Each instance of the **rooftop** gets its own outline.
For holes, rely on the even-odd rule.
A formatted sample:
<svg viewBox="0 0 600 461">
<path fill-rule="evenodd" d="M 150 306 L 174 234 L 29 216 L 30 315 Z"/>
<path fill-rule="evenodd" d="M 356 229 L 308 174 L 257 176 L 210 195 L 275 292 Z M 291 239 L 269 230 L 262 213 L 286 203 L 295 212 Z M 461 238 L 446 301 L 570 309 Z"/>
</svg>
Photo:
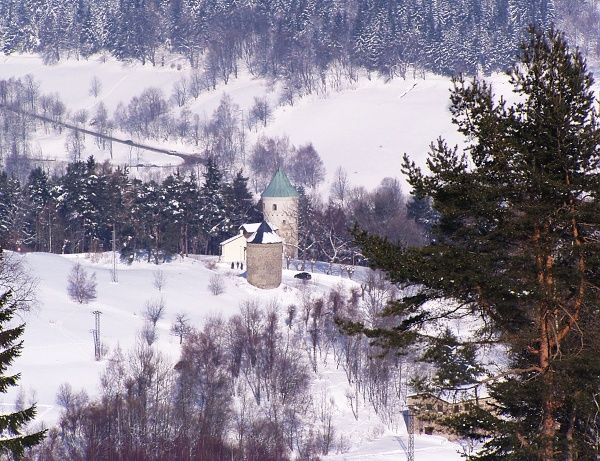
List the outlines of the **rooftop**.
<svg viewBox="0 0 600 461">
<path fill-rule="evenodd" d="M 298 194 L 296 190 L 292 185 L 290 181 L 286 175 L 281 168 L 278 168 L 271 181 L 265 190 L 262 194 L 262 197 L 272 197 L 270 198 L 278 197 L 298 197 Z"/>
<path fill-rule="evenodd" d="M 247 233 L 255 233 L 258 229 L 262 223 L 258 222 L 259 223 L 246 223 L 240 226 L 240 230 L 242 230 Z M 269 226 L 273 231 L 277 231 L 278 227 L 275 225 L 269 222 L 267 222 Z"/>
<path fill-rule="evenodd" d="M 220 243 L 220 247 L 221 246 L 225 245 L 233 241 L 238 239 L 239 238 L 243 237 L 243 234 L 236 234 L 236 235 Z"/>
<path fill-rule="evenodd" d="M 260 244 L 264 244 L 281 243 L 282 239 L 275 233 L 266 221 L 263 221 L 258 228 L 255 233 L 250 236 L 247 240 L 248 243 Z"/>
</svg>

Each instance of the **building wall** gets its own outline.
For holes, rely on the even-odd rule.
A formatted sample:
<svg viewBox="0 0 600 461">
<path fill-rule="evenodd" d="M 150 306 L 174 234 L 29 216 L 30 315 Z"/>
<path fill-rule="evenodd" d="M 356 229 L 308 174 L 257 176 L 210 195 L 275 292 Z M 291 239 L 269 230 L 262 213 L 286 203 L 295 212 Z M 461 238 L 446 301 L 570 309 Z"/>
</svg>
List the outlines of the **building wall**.
<svg viewBox="0 0 600 461">
<path fill-rule="evenodd" d="M 241 235 L 240 237 L 221 246 L 221 251 L 220 262 L 224 262 L 229 263 L 234 262 L 245 262 L 246 243 L 246 239 Z"/>
<path fill-rule="evenodd" d="M 246 260 L 247 279 L 250 284 L 263 289 L 276 288 L 281 284 L 282 278 L 282 261 L 283 247 L 282 243 L 266 244 L 259 244 L 247 243 L 246 252 L 247 262 Z"/>
<path fill-rule="evenodd" d="M 449 402 L 429 394 L 425 393 L 407 397 L 407 406 L 412 411 L 414 419 L 416 433 L 437 434 L 441 434 L 453 441 L 456 439 L 456 435 L 448 431 L 448 428 L 440 423 L 440 420 L 450 416 L 455 416 L 467 412 L 471 406 L 477 406 L 487 411 L 494 412 L 493 401 L 490 397 L 462 400 L 455 402 Z"/>
<path fill-rule="evenodd" d="M 279 198 L 267 197 L 263 197 L 263 214 L 265 220 L 275 225 L 280 229 L 276 232 L 283 239 L 285 244 L 284 251 L 287 257 L 298 258 L 298 197 L 285 197 Z"/>
</svg>

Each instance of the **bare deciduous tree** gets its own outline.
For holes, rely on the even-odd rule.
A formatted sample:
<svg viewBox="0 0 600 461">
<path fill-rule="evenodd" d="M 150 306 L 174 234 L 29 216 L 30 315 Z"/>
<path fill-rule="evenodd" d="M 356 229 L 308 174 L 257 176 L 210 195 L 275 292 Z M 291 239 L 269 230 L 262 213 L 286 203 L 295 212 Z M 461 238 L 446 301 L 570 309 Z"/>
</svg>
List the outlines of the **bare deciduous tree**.
<svg viewBox="0 0 600 461">
<path fill-rule="evenodd" d="M 65 143 L 65 147 L 72 161 L 81 161 L 82 156 L 85 149 L 85 145 L 81 133 L 77 130 L 70 130 L 67 135 Z"/>
<path fill-rule="evenodd" d="M 89 94 L 94 97 L 97 98 L 101 92 L 102 90 L 102 83 L 98 77 L 97 76 L 93 76 L 90 82 Z"/>
<path fill-rule="evenodd" d="M 0 248 L 0 292 L 10 291 L 12 295 L 10 300 L 18 305 L 19 309 L 27 311 L 37 306 L 36 288 L 38 280 L 32 275 L 19 254 L 11 252 L 3 252 Z"/>
<path fill-rule="evenodd" d="M 163 299 L 161 297 L 160 299 L 148 300 L 145 305 L 145 311 L 144 315 L 147 321 L 151 323 L 155 328 L 158 321 L 164 317 L 166 307 Z"/>
<path fill-rule="evenodd" d="M 302 146 L 295 150 L 290 159 L 288 166 L 288 171 L 295 184 L 315 188 L 322 182 L 325 176 L 325 169 L 322 160 L 312 144 L 312 143 Z"/>
<path fill-rule="evenodd" d="M 219 274 L 215 274 L 210 278 L 208 287 L 210 292 L 214 295 L 217 296 L 225 292 L 225 287 L 224 283 L 223 276 Z"/>
<path fill-rule="evenodd" d="M 184 77 L 182 77 L 174 83 L 172 95 L 172 99 L 173 99 L 179 108 L 185 105 L 187 101 L 189 92 L 189 85 L 187 79 Z"/>
<path fill-rule="evenodd" d="M 198 98 L 200 94 L 207 86 L 204 76 L 196 70 L 191 73 L 189 83 L 189 90 L 190 94 L 194 99 Z"/>
<path fill-rule="evenodd" d="M 204 142 L 207 153 L 215 159 L 221 169 L 226 170 L 231 170 L 235 162 L 242 158 L 244 149 L 243 140 L 243 130 L 241 129 L 239 117 L 240 109 L 226 93 L 221 98 L 219 105 L 211 117 L 204 126 L 203 131 Z"/>
<path fill-rule="evenodd" d="M 255 177 L 255 187 L 257 191 L 265 188 L 267 183 L 278 168 L 285 166 L 292 150 L 288 137 L 274 138 L 260 137 L 253 149 L 250 159 L 250 167 Z"/>
<path fill-rule="evenodd" d="M 73 116 L 73 121 L 78 125 L 82 127 L 84 127 L 84 126 L 88 119 L 89 114 L 88 113 L 85 109 L 81 109 L 81 110 L 76 111 Z"/>
<path fill-rule="evenodd" d="M 336 201 L 340 203 L 340 205 L 344 206 L 350 189 L 350 185 L 348 177 L 346 172 L 344 168 L 340 166 L 337 169 L 334 176 L 334 180 L 331 186 L 331 198 Z"/>
<path fill-rule="evenodd" d="M 86 304 L 97 298 L 96 287 L 97 286 L 95 273 L 89 275 L 78 261 L 73 267 L 68 278 L 67 291 L 69 296 L 75 301 L 81 304 L 85 303 Z"/>
<path fill-rule="evenodd" d="M 151 321 L 146 321 L 140 331 L 139 335 L 142 340 L 146 342 L 149 347 L 155 342 L 157 338 L 157 334 L 155 325 Z"/>
<path fill-rule="evenodd" d="M 164 272 L 160 269 L 159 269 L 154 272 L 153 277 L 153 286 L 160 292 L 165 287 L 166 283 L 166 276 Z"/>
<path fill-rule="evenodd" d="M 171 333 L 179 337 L 180 344 L 182 344 L 184 338 L 190 333 L 192 329 L 189 324 L 189 320 L 185 313 L 182 313 L 177 314 L 174 322 L 171 327 Z"/>
<path fill-rule="evenodd" d="M 267 99 L 263 97 L 254 97 L 254 103 L 251 109 L 250 109 L 248 122 L 251 128 L 258 123 L 262 123 L 262 125 L 266 127 L 267 124 L 272 115 L 272 110 L 269 104 Z"/>
</svg>

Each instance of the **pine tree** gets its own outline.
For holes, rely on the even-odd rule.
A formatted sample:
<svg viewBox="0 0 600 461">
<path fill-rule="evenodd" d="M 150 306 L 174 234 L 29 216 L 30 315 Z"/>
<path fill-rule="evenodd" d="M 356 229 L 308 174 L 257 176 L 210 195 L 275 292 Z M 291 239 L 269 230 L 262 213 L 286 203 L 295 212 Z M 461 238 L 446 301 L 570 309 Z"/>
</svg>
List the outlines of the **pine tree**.
<svg viewBox="0 0 600 461">
<path fill-rule="evenodd" d="M 315 225 L 317 218 L 317 213 L 312 198 L 307 195 L 304 187 L 298 187 L 298 214 L 299 240 L 298 244 L 299 250 L 299 256 L 303 263 L 303 271 L 307 260 L 315 260 L 318 253 L 318 246 L 319 236 L 315 234 L 318 232 Z"/>
<path fill-rule="evenodd" d="M 437 219 L 437 215 L 431 206 L 431 200 L 427 198 L 420 198 L 413 196 L 406 205 L 407 217 L 414 220 L 421 229 L 422 230 L 427 241 L 429 241 L 431 237 L 431 229 Z"/>
<path fill-rule="evenodd" d="M 146 183 L 142 183 L 137 180 L 134 183 L 134 200 L 132 208 L 132 213 L 135 224 L 135 234 L 137 239 L 146 250 L 148 263 L 154 257 L 155 264 L 159 264 L 161 255 L 164 261 L 167 255 L 163 246 L 167 224 L 165 211 L 166 205 L 166 197 L 163 188 L 153 180 Z"/>
<path fill-rule="evenodd" d="M 7 370 L 21 353 L 23 348 L 23 342 L 20 338 L 24 332 L 25 324 L 12 328 L 7 328 L 6 325 L 11 323 L 17 309 L 16 304 L 10 302 L 10 293 L 6 293 L 0 297 L 0 393 L 4 394 L 9 388 L 17 385 L 20 374 L 5 376 Z M 11 413 L 0 415 L 0 454 L 6 455 L 11 454 L 17 458 L 23 455 L 25 449 L 32 447 L 40 443 L 45 436 L 46 430 L 26 435 L 22 432 L 25 425 L 33 420 L 36 414 L 36 407 L 34 405 L 26 409 Z"/>
<path fill-rule="evenodd" d="M 164 211 L 166 218 L 168 231 L 171 235 L 167 239 L 177 247 L 177 252 L 184 255 L 189 254 L 189 244 L 197 230 L 199 221 L 198 217 L 200 201 L 196 178 L 193 173 L 188 177 L 177 172 L 176 174 L 166 178 L 162 185 L 165 196 L 165 207 Z"/>
<path fill-rule="evenodd" d="M 25 225 L 26 239 L 35 251 L 41 251 L 44 249 L 50 251 L 49 247 L 44 245 L 44 242 L 49 243 L 47 237 L 47 228 L 50 224 L 51 213 L 50 206 L 51 198 L 49 180 L 47 174 L 39 167 L 31 171 L 24 191 L 26 210 Z"/>
<path fill-rule="evenodd" d="M 261 215 L 257 208 L 252 195 L 248 188 L 248 178 L 243 175 L 243 171 L 239 170 L 236 174 L 231 184 L 226 185 L 224 197 L 226 202 L 226 207 L 231 218 L 231 227 L 233 232 L 237 232 L 238 228 L 245 223 L 261 221 Z"/>
<path fill-rule="evenodd" d="M 486 460 L 534 460 L 595 459 L 598 454 L 595 437 L 599 430 L 595 397 L 600 386 L 598 281 L 600 277 L 600 127 L 597 104 L 592 88 L 593 80 L 580 53 L 570 51 L 561 33 L 530 31 L 517 63 L 508 73 L 518 102 L 511 105 L 495 98 L 487 82 L 456 79 L 451 98 L 451 113 L 460 133 L 471 140 L 462 154 L 441 141 L 433 145 L 428 162 L 431 175 L 426 175 L 406 158 L 404 168 L 418 198 L 430 197 L 440 220 L 433 227 L 434 243 L 421 248 L 399 248 L 382 239 L 357 232 L 357 239 L 372 264 L 387 271 L 390 279 L 406 289 L 405 296 L 388 307 L 387 314 L 397 322 L 393 330 L 366 331 L 380 341 L 403 352 L 415 346 L 428 352 L 446 337 L 456 345 L 489 349 L 493 354 L 465 355 L 474 367 L 485 366 L 474 387 L 479 388 L 484 382 L 495 404 L 492 410 L 474 406 L 469 413 L 445 421 L 461 435 L 481 439 L 484 447 L 469 459 Z M 431 335 L 440 319 L 481 318 L 478 329 L 458 344 L 442 330 L 433 341 Z M 438 380 L 438 384 L 451 389 L 452 380 Z M 441 360 L 438 377 L 449 370 Z M 502 352 L 506 361 L 494 362 L 494 357 Z M 430 360 L 445 355 L 429 353 Z M 351 332 L 358 325 L 346 325 Z M 485 359 L 493 363 L 477 363 Z"/>
<path fill-rule="evenodd" d="M 223 175 L 212 158 L 208 158 L 206 171 L 204 175 L 204 183 L 200 190 L 200 198 L 201 206 L 199 217 L 201 225 L 201 229 L 207 241 L 206 252 L 217 252 L 219 242 L 230 236 L 234 226 L 227 212 L 224 195 Z"/>
<path fill-rule="evenodd" d="M 22 225 L 21 219 L 22 213 L 20 187 L 19 182 L 2 171 L 0 174 L 0 248 L 6 248 L 9 246 L 15 248 L 19 245 L 21 237 Z"/>
</svg>

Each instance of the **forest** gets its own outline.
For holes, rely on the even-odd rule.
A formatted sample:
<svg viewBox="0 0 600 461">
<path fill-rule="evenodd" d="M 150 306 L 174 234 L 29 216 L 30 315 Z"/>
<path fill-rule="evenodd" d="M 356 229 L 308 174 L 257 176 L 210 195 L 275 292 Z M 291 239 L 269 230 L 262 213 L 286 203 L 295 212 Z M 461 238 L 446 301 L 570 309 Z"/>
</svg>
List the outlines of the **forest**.
<svg viewBox="0 0 600 461">
<path fill-rule="evenodd" d="M 596 1 L 550 0 L 395 0 L 209 2 L 190 0 L 9 0 L 0 6 L 0 45 L 5 53 L 39 52 L 48 64 L 104 53 L 150 66 L 163 66 L 170 52 L 185 56 L 194 70 L 167 95 L 150 87 L 109 114 L 99 103 L 94 112 L 70 114 L 58 96 L 41 94 L 33 77 L 0 81 L 0 247 L 18 252 L 101 253 L 116 246 L 124 262 L 143 259 L 158 265 L 178 255 L 218 253 L 219 242 L 237 233 L 240 223 L 262 219 L 258 195 L 276 168 L 285 167 L 299 191 L 299 261 L 286 262 L 304 270 L 319 261 L 341 266 L 352 279 L 355 264 L 370 264 L 374 269 L 362 283 L 314 294 L 301 285 L 295 305 L 260 305 L 248 300 L 231 319 L 210 318 L 196 330 L 181 316 L 171 326 L 183 349 L 174 365 L 153 348 L 160 311 L 150 305 L 134 351 L 113 350 L 96 398 L 65 385 L 59 390 L 60 420 L 41 443 L 26 454 L 31 460 L 313 460 L 347 449 L 348 441 L 334 432 L 331 404 L 324 396 L 311 396 L 311 376 L 324 363 L 334 363 L 351 385 L 345 397 L 356 419 L 367 404 L 389 428 L 399 423 L 408 391 L 454 392 L 486 390 L 496 402 L 492 410 L 474 406 L 441 422 L 477 450 L 465 454 L 472 460 L 517 459 L 548 461 L 598 456 L 598 308 L 598 143 L 600 132 L 592 77 L 581 54 L 569 49 L 562 34 L 546 31 L 556 22 L 592 60 L 599 54 Z M 261 138 L 247 146 L 244 129 L 269 120 L 269 104 L 257 97 L 248 120 L 241 120 L 233 102 L 226 97 L 206 121 L 176 109 L 203 90 L 234 78 L 243 66 L 253 74 L 284 81 L 284 98 L 317 91 L 327 74 L 354 81 L 360 71 L 400 79 L 411 73 L 486 74 L 509 67 L 528 24 L 535 24 L 510 71 L 510 81 L 523 104 L 498 103 L 486 81 L 455 77 L 450 106 L 456 128 L 470 140 L 463 153 L 440 140 L 431 146 L 428 176 L 407 157 L 403 167 L 415 194 L 405 198 L 397 179 L 385 177 L 373 191 L 351 185 L 343 168 L 337 170 L 324 200 L 320 193 L 325 172 L 313 145 L 293 146 L 287 138 Z M 86 154 L 83 132 L 70 128 L 65 147 L 71 159 L 52 168 L 37 164 L 29 143 L 39 131 L 62 133 L 65 119 L 83 125 L 90 119 L 99 133 L 118 131 L 142 139 L 186 141 L 199 148 L 201 161 L 156 173 L 98 162 Z"/>
<path fill-rule="evenodd" d="M 0 242 L 4 248 L 19 251 L 42 251 L 58 253 L 102 252 L 112 249 L 114 229 L 116 248 L 126 262 L 141 257 L 158 264 L 177 254 L 218 254 L 220 242 L 236 234 L 242 224 L 262 220 L 261 205 L 254 199 L 263 191 L 278 167 L 284 168 L 299 191 L 299 254 L 305 267 L 307 261 L 324 261 L 334 264 L 355 264 L 361 261 L 359 252 L 352 243 L 351 228 L 356 224 L 377 234 L 405 244 L 418 245 L 427 241 L 427 229 L 434 220 L 429 201 L 415 200 L 405 196 L 397 179 L 385 177 L 375 190 L 352 186 L 344 169 L 339 168 L 325 198 L 319 189 L 324 179 L 323 162 L 312 144 L 294 147 L 286 137 L 259 137 L 252 146 L 243 137 L 248 125 L 242 125 L 237 107 L 226 94 L 212 116 L 205 120 L 196 117 L 193 130 L 178 128 L 189 116 L 184 113 L 175 118 L 169 108 L 177 104 L 152 87 L 126 104 L 120 104 L 111 118 L 101 102 L 92 116 L 81 110 L 71 115 L 58 96 L 41 94 L 37 81 L 28 76 L 22 79 L 0 80 L 0 155 L 5 166 L 0 173 Z M 202 151 L 195 163 L 162 169 L 139 169 L 136 164 L 116 166 L 86 156 L 84 133 L 63 127 L 64 120 L 70 120 L 75 128 L 92 119 L 95 133 L 109 133 L 117 128 L 135 137 L 163 140 L 181 136 Z M 65 148 L 71 161 L 37 161 L 30 142 L 40 133 L 60 133 L 67 130 Z M 269 112 L 269 105 L 258 97 L 245 123 L 263 123 Z M 110 151 L 112 142 L 96 137 L 94 141 L 102 150 Z"/>
<path fill-rule="evenodd" d="M 136 60 L 154 65 L 164 65 L 165 52 L 181 53 L 195 67 L 201 67 L 214 83 L 236 76 L 241 62 L 254 74 L 285 79 L 293 88 L 310 91 L 330 68 L 338 68 L 351 79 L 359 67 L 388 77 L 405 76 L 409 69 L 446 74 L 488 72 L 506 68 L 511 61 L 525 28 L 532 23 L 544 28 L 557 20 L 557 11 L 566 17 L 569 6 L 552 0 L 442 0 L 434 2 L 413 0 L 276 1 L 134 0 L 7 0 L 0 5 L 0 46 L 4 53 L 33 52 L 42 54 L 49 64 L 66 57 L 84 57 L 104 51 L 124 60 Z"/>
<path fill-rule="evenodd" d="M 24 183 L 4 172 L 0 173 L 0 238 L 4 248 L 19 251 L 42 251 L 58 253 L 91 253 L 111 250 L 114 228 L 117 248 L 125 262 L 141 257 L 158 264 L 177 254 L 218 254 L 220 242 L 236 234 L 242 224 L 262 220 L 262 214 L 247 186 L 247 179 L 240 171 L 229 183 L 211 160 L 201 178 L 196 177 L 194 172 L 169 174 L 163 181 L 132 179 L 123 168 L 114 169 L 107 163 L 99 164 L 91 159 L 69 163 L 63 175 L 50 176 L 39 167 L 33 169 Z M 330 199 L 324 203 L 316 194 L 308 194 L 300 187 L 299 225 L 300 229 L 299 256 L 304 262 L 325 261 L 334 264 L 349 264 L 360 263 L 359 251 L 352 244 L 351 227 L 357 223 L 379 235 L 412 245 L 423 243 L 431 214 L 428 203 L 406 199 L 397 180 L 389 179 L 370 192 L 358 187 L 348 193 L 353 200 Z"/>
</svg>

